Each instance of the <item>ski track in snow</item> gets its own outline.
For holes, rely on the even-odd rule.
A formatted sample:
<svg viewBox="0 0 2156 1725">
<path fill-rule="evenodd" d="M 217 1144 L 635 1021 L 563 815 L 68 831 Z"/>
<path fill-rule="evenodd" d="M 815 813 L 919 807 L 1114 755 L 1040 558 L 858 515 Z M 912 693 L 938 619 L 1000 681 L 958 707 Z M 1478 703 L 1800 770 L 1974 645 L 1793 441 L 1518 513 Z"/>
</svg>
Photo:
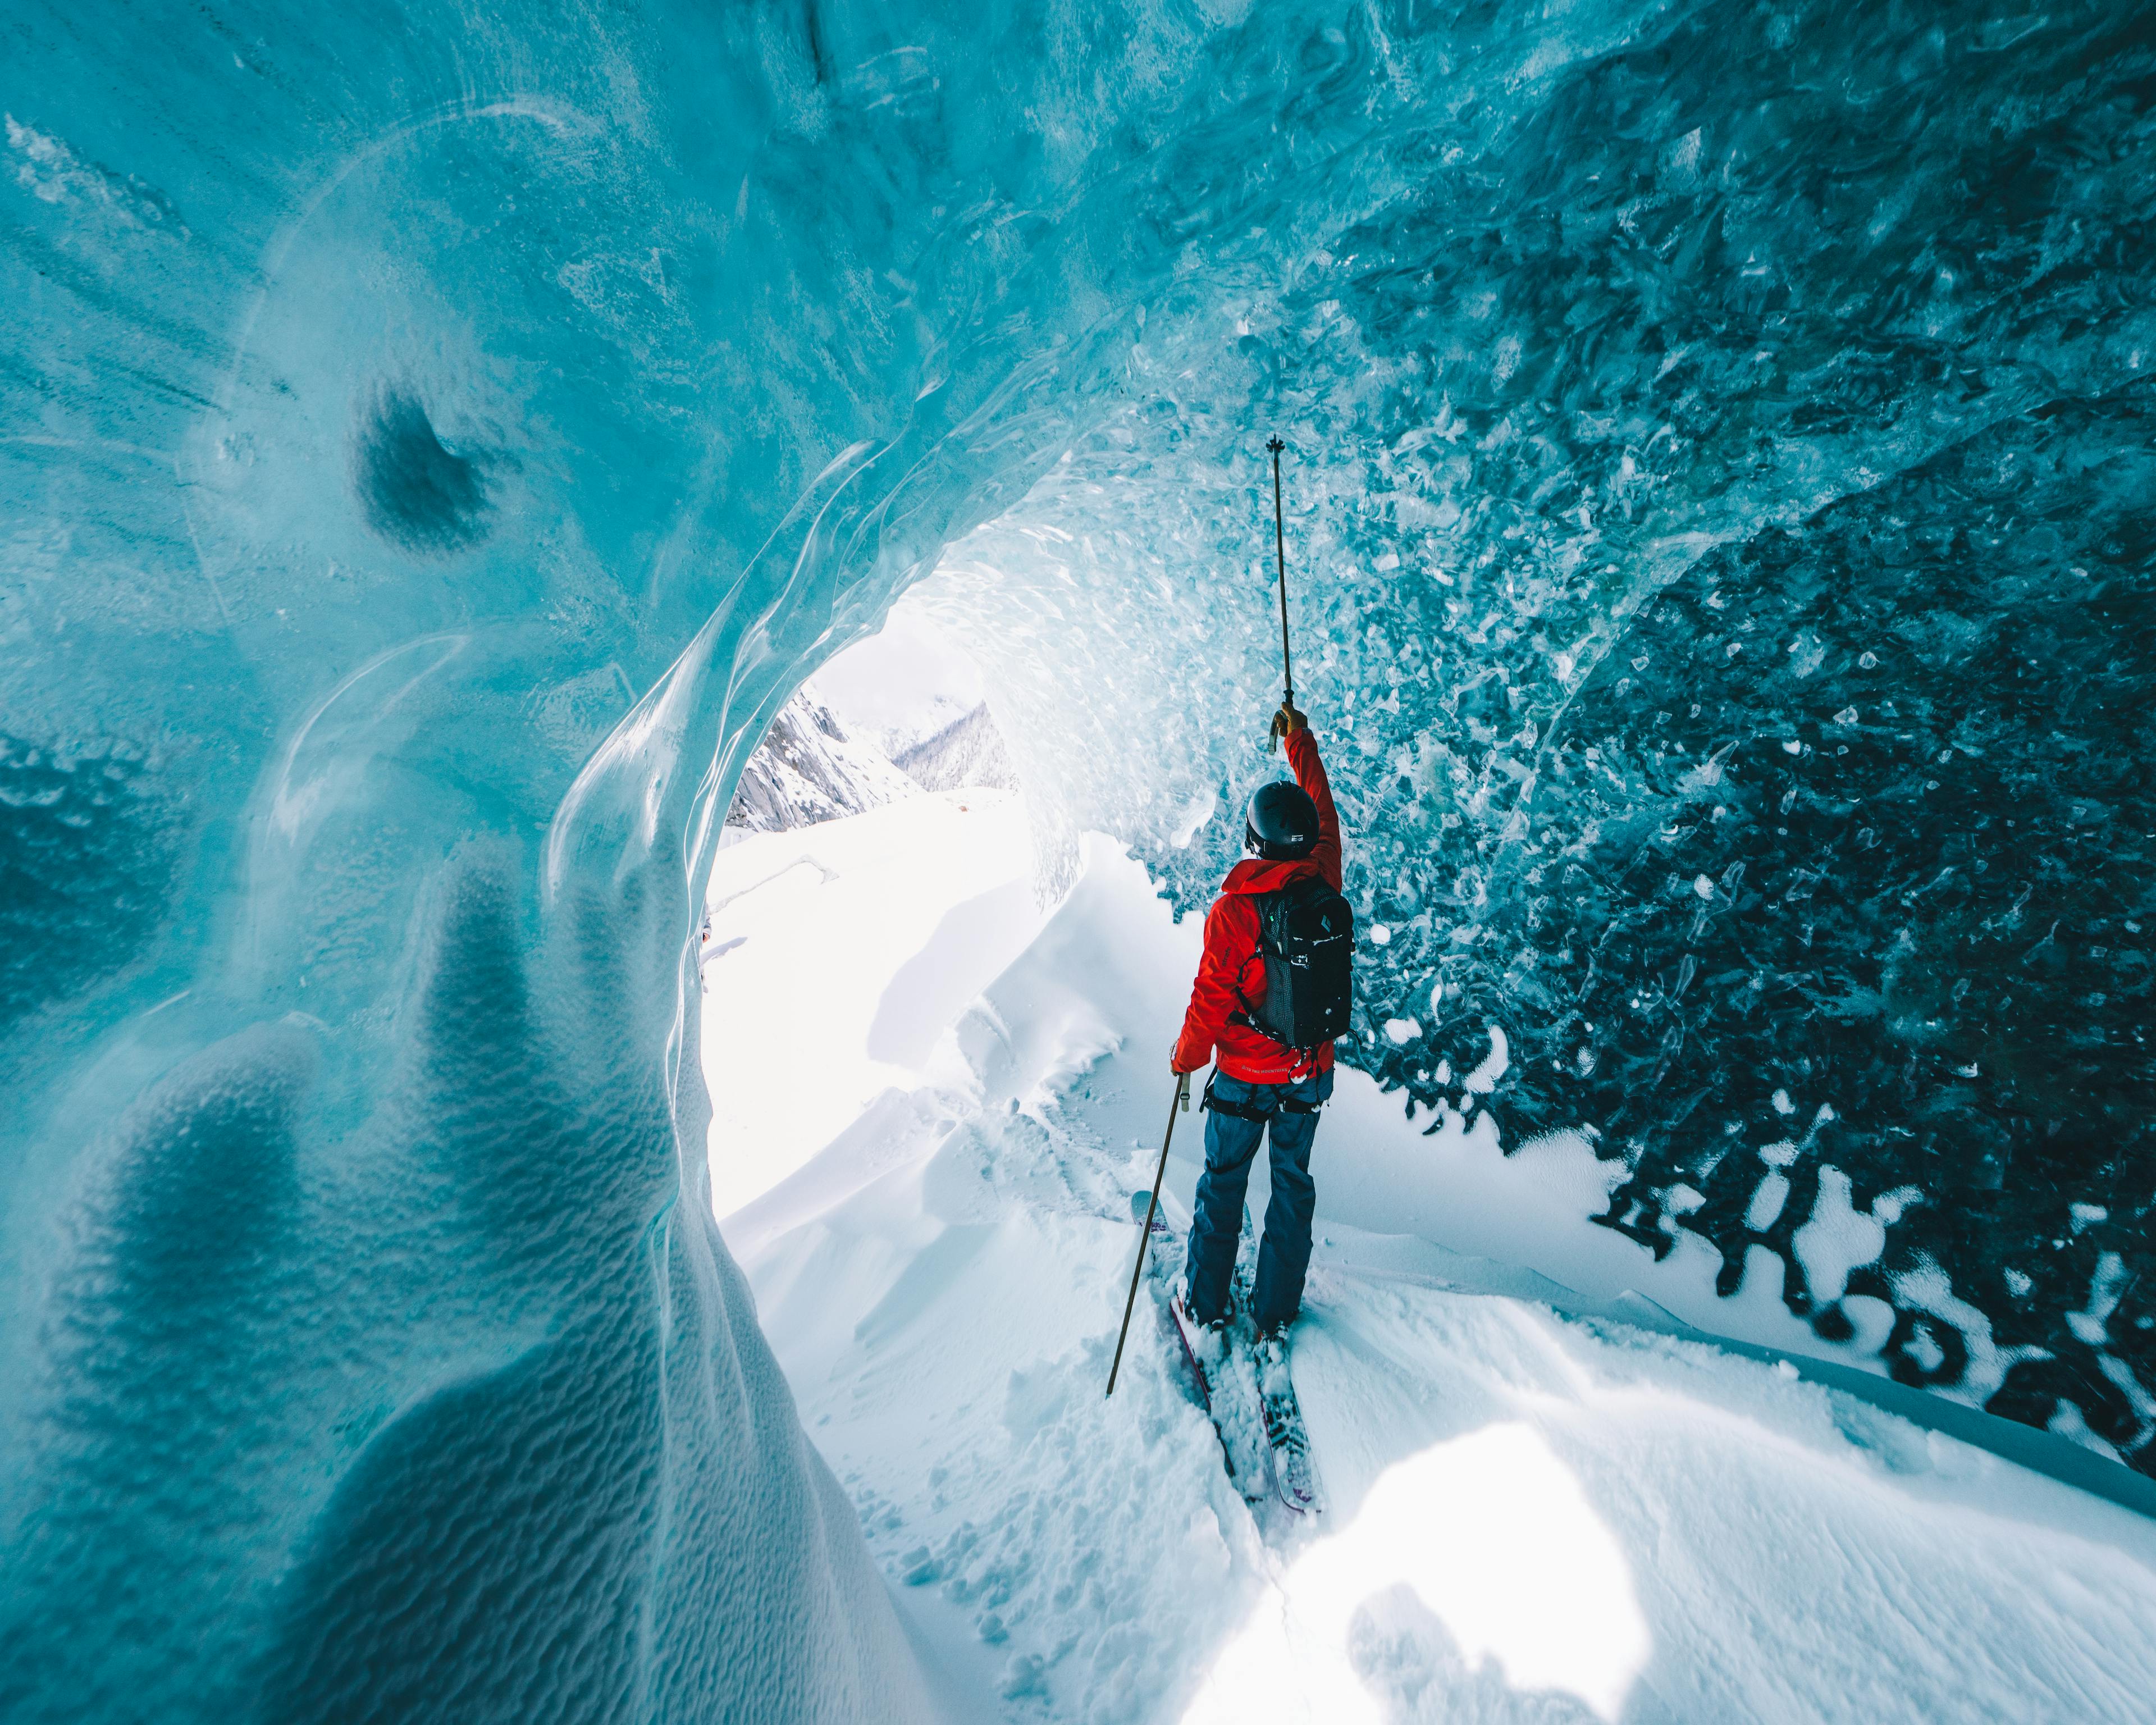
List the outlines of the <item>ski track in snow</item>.
<svg viewBox="0 0 2156 1725">
<path fill-rule="evenodd" d="M 1487 1122 L 1448 1114 L 1432 1138 L 1347 1071 L 1317 1142 L 1320 1237 L 1293 1359 L 1327 1514 L 1306 1518 L 1240 1495 L 1188 1383 L 1154 1276 L 1146 1280 L 1115 1399 L 1102 1396 L 1137 1238 L 1129 1195 L 1150 1183 L 1170 1088 L 1164 1056 L 1196 952 L 1197 923 L 1177 927 L 1133 861 L 1095 839 L 1081 885 L 1045 924 L 1006 908 L 988 929 L 943 912 L 1019 880 L 1029 854 L 1016 798 L 977 792 L 926 798 L 726 852 L 714 901 L 813 845 L 834 878 L 734 897 L 726 937 L 745 939 L 706 974 L 715 1006 L 740 955 L 823 950 L 890 961 L 823 972 L 817 1079 L 803 1076 L 802 1026 L 752 1000 L 706 1015 L 716 1190 L 752 1195 L 722 1221 L 810 1433 L 855 1501 L 873 1550 L 963 1717 L 1099 1722 L 2127 1720 L 2148 1718 L 2156 1671 L 2156 1527 L 2128 1512 L 1768 1363 L 1496 1291 L 1555 1287 L 1446 1247 L 1445 1225 L 1497 1256 L 1549 1263 L 1521 1196 L 1558 1215 L 1603 1177 L 1590 1155 L 1558 1142 L 1499 1159 Z M 1610 1244 L 1579 1222 L 1579 1286 L 1607 1298 L 1618 1273 L 1681 1309 L 1687 1270 L 1598 1258 Z M 871 1051 L 879 1008 L 901 970 L 921 1013 L 940 1002 L 956 1023 L 908 1024 L 911 1068 Z M 1167 1197 L 1176 1229 L 1186 1224 L 1204 1124 L 1178 1114 Z M 1770 1346 L 1785 1337 L 1748 1286 L 1717 1315 Z M 788 1093 L 813 1081 L 819 1093 L 804 1122 Z"/>
</svg>

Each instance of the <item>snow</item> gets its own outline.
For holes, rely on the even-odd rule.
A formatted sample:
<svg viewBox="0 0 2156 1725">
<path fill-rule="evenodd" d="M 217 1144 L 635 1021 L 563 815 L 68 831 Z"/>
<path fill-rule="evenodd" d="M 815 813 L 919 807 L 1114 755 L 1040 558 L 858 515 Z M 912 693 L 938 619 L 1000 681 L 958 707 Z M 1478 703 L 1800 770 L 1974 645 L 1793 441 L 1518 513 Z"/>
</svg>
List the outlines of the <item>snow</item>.
<svg viewBox="0 0 2156 1725">
<path fill-rule="evenodd" d="M 1746 1213 L 1746 1226 L 1756 1233 L 1763 1233 L 1770 1229 L 1779 1216 L 1789 1194 L 1790 1185 L 1788 1177 L 1777 1171 L 1766 1175 L 1754 1189 Z"/>
<path fill-rule="evenodd" d="M 1488 1027 L 1490 1050 L 1487 1055 L 1461 1080 L 1462 1091 L 1471 1095 L 1487 1095 L 1491 1093 L 1509 1066 L 1509 1046 L 1502 1028 L 1492 1025 Z"/>
<path fill-rule="evenodd" d="M 1815 1296 L 1823 1301 L 1839 1300 L 1846 1290 L 1850 1273 L 1856 1268 L 1876 1261 L 1885 1246 L 1886 1231 L 1882 1219 L 1856 1212 L 1851 1203 L 1852 1184 L 1847 1174 L 1830 1164 L 1820 1168 L 1818 1194 L 1809 1219 L 1794 1231 L 1793 1244 Z"/>
<path fill-rule="evenodd" d="M 711 1172 L 714 1207 L 721 1217 L 770 1189 L 874 1106 L 895 1107 L 929 1078 L 943 1030 L 964 1005 L 1032 939 L 1042 916 L 1029 881 L 1032 857 L 1023 808 L 1013 792 L 977 788 L 916 795 L 852 818 L 751 838 L 722 850 L 713 866 L 706 938 L 704 1042 L 712 1101 Z"/>
<path fill-rule="evenodd" d="M 2077 1338 L 2093 1348 L 2100 1348 L 2107 1338 L 2107 1322 L 2116 1308 L 2123 1286 L 2129 1278 L 2121 1255 L 2107 1251 L 2102 1254 L 2092 1281 L 2088 1304 L 2083 1311 L 2068 1314 L 2068 1322 Z"/>
<path fill-rule="evenodd" d="M 981 671 L 959 641 L 916 604 L 901 601 L 877 632 L 853 644 L 819 668 L 815 680 L 821 696 L 849 728 L 876 739 L 892 757 L 963 718 L 983 702 L 985 692 Z"/>
<path fill-rule="evenodd" d="M 1185 1717 L 1192 1724 L 1293 1716 L 1378 1725 L 1426 1693 L 1435 1676 L 1441 1696 L 1470 1670 L 1502 1671 L 1491 1688 L 1562 1692 L 1604 1719 L 1615 1719 L 1654 1646 L 1625 1554 L 1588 1500 L 1578 1478 L 1532 1427 L 1506 1421 L 1445 1440 L 1377 1476 L 1353 1517 L 1336 1536 L 1313 1542 L 1289 1563 L 1246 1623 L 1217 1656 Z M 1436 1650 L 1454 1670 L 1430 1670 L 1429 1654 Z"/>
<path fill-rule="evenodd" d="M 1054 913 L 973 952 L 947 921 L 998 869 L 1019 880 L 1027 851 L 1014 804 L 923 822 L 903 859 L 890 845 L 921 800 L 787 837 L 927 901 L 877 912 L 894 925 L 876 959 L 818 973 L 829 1038 L 816 1065 L 827 1092 L 869 1099 L 823 1146 L 773 1102 L 713 1132 L 714 1173 L 755 1194 L 722 1219 L 814 1440 L 830 1461 L 960 1717 L 1113 1721 L 2128 1719 L 2156 1681 L 2156 1527 L 2128 1512 L 1799 1373 L 1797 1340 L 1823 1349 L 1779 1304 L 1779 1260 L 1769 1255 L 1732 1301 L 1712 1296 L 1712 1264 L 1683 1240 L 1661 1266 L 1578 1221 L 1622 1175 L 1573 1133 L 1548 1135 L 1502 1156 L 1493 1123 L 1445 1111 L 1428 1138 L 1364 1075 L 1345 1069 L 1318 1137 L 1319 1237 L 1294 1363 L 1327 1512 L 1311 1522 L 1239 1497 L 1183 1378 L 1153 1282 L 1142 1291 L 1115 1399 L 1101 1397 L 1135 1245 L 1128 1198 L 1149 1182 L 1171 1086 L 1164 1058 L 1199 947 L 1199 919 L 1176 922 L 1138 864 L 1096 835 L 1076 887 Z M 734 901 L 754 950 L 828 939 L 840 880 Z M 706 1043 L 716 1096 L 790 1059 L 783 1014 L 742 1014 Z M 862 1029 L 901 970 L 942 978 L 922 994 L 906 1061 L 874 1055 Z M 1175 1230 L 1186 1225 L 1203 1125 L 1178 1115 L 1163 1202 Z M 1779 1350 L 1756 1359 L 1678 1333 L 1662 1307 Z M 1825 1271 L 1866 1249 L 1856 1219 L 1804 1245 Z"/>
</svg>

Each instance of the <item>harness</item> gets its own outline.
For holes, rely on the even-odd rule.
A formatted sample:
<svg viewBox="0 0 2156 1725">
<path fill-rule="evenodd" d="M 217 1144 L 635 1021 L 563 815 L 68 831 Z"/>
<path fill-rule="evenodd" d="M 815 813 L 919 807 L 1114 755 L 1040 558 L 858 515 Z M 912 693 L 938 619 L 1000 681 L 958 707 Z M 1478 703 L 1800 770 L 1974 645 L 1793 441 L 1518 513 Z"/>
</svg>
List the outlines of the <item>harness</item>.
<svg viewBox="0 0 2156 1725">
<path fill-rule="evenodd" d="M 1314 1115 L 1320 1111 L 1320 1104 L 1302 1101 L 1291 1096 L 1283 1096 L 1276 1108 L 1263 1108 L 1247 1103 L 1234 1103 L 1217 1097 L 1214 1088 L 1217 1073 L 1209 1076 L 1200 1106 L 1225 1116 L 1253 1122 L 1265 1122 L 1276 1113 L 1296 1115 Z"/>
</svg>

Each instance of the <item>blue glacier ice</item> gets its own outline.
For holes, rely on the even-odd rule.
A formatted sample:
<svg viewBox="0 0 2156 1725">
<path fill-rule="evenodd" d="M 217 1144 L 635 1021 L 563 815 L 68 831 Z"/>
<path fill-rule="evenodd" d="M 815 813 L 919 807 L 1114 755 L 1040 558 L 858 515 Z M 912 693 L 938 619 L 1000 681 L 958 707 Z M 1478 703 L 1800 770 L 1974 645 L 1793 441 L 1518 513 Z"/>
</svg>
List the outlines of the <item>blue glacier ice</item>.
<svg viewBox="0 0 2156 1725">
<path fill-rule="evenodd" d="M 916 582 L 980 651 L 1056 878 L 1081 828 L 1116 831 L 1194 901 L 1229 850 L 1272 679 L 1260 444 L 1286 438 L 1300 673 L 1356 829 L 1369 1022 L 1355 1058 L 1425 1101 L 1497 1022 L 1515 1053 L 1492 1106 L 1514 1133 L 1578 1124 L 1628 1169 L 1605 1223 L 1661 1252 L 1678 1229 L 1783 1260 L 1790 1307 L 1838 1336 L 1845 1294 L 1891 1307 L 1893 1371 L 2039 1424 L 2068 1420 L 2146 1469 L 2156 1401 L 2149 1126 L 2150 711 L 2156 33 L 2134 9 L 2071 3 L 2035 14 L 1798 3 L 921 5 L 341 9 L 33 3 L 10 17 L 3 69 L 5 559 L 0 559 L 0 1712 L 10 1719 L 460 1717 L 899 1718 L 927 1706 L 842 1495 L 811 1450 L 707 1212 L 690 934 L 716 828 L 748 750 L 798 681 Z M 1852 1202 L 1893 1219 L 1879 1261 L 1815 1291 L 1795 1236 L 1817 1204 Z"/>
</svg>

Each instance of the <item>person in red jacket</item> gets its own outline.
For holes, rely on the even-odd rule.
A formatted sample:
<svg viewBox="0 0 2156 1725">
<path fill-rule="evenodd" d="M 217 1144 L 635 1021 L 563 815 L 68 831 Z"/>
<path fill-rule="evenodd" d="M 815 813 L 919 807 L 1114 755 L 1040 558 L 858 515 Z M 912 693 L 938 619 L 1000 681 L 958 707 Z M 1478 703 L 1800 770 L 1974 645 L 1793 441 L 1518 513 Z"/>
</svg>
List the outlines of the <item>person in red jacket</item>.
<svg viewBox="0 0 2156 1725">
<path fill-rule="evenodd" d="M 1308 1167 L 1319 1109 L 1332 1091 L 1332 1044 L 1300 1052 L 1273 1040 L 1250 1023 L 1250 1004 L 1264 999 L 1266 983 L 1257 897 L 1312 874 L 1341 891 L 1342 853 L 1339 822 L 1317 747 L 1302 713 L 1284 705 L 1274 721 L 1297 783 L 1269 783 L 1254 795 L 1246 826 L 1245 849 L 1255 853 L 1233 865 L 1206 920 L 1204 952 L 1171 1066 L 1178 1076 L 1215 1065 L 1205 1091 L 1205 1167 L 1199 1184 L 1188 1248 L 1185 1308 L 1197 1324 L 1217 1333 L 1226 1322 L 1250 1168 L 1261 1139 L 1270 1132 L 1270 1195 L 1258 1260 L 1250 1316 L 1261 1339 L 1278 1337 L 1298 1313 L 1310 1252 L 1315 1188 Z"/>
</svg>

